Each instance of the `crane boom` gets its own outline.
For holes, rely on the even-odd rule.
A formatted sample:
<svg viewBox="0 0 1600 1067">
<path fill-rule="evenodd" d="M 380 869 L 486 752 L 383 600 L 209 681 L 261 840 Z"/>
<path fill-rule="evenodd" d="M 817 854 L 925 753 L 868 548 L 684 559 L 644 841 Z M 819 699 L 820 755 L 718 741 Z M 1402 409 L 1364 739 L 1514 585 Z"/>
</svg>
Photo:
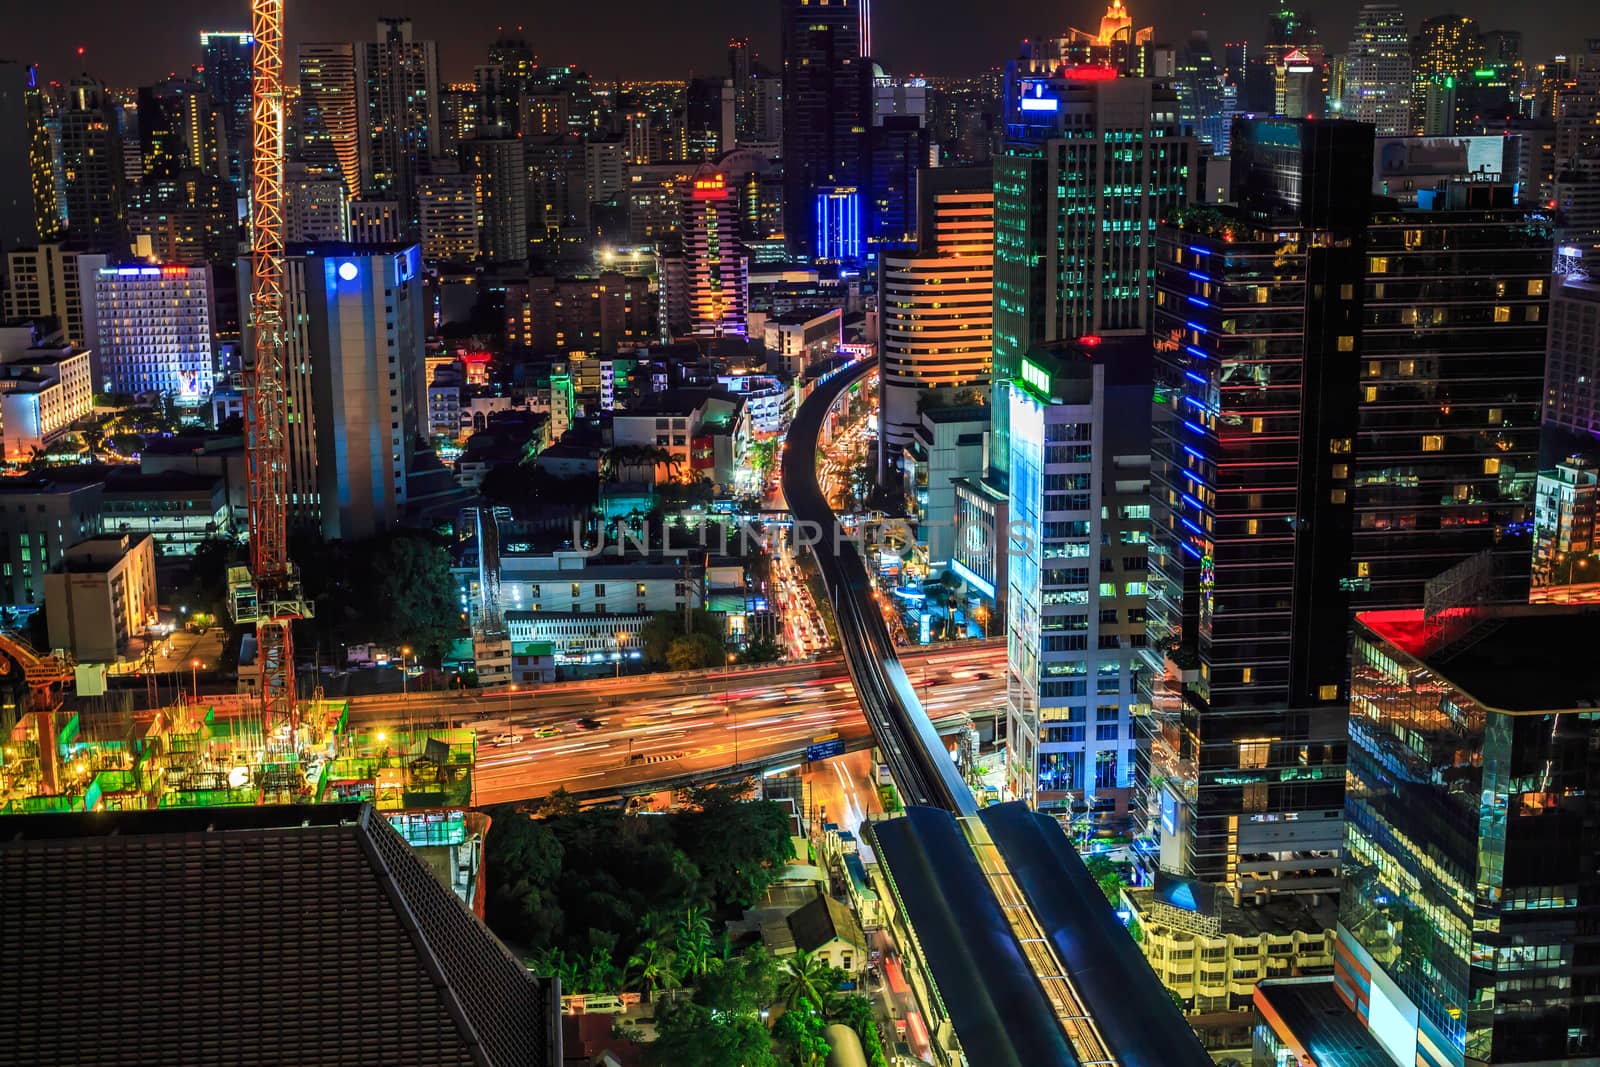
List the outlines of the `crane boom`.
<svg viewBox="0 0 1600 1067">
<path fill-rule="evenodd" d="M 287 386 L 285 371 L 283 171 L 284 161 L 284 94 L 283 90 L 284 0 L 252 0 L 253 78 L 250 319 L 253 351 L 247 374 L 246 434 L 249 526 L 256 609 L 257 654 L 263 715 L 270 739 L 292 739 L 299 726 L 295 687 L 292 627 L 294 619 L 308 615 L 288 552 L 286 506 L 288 493 Z"/>
</svg>

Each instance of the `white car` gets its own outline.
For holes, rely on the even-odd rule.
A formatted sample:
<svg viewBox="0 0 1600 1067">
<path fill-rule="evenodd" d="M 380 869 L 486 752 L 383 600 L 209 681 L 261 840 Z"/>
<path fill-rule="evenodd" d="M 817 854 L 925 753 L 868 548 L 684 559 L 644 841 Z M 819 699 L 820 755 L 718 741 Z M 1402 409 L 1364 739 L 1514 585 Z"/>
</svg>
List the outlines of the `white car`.
<svg viewBox="0 0 1600 1067">
<path fill-rule="evenodd" d="M 523 741 L 523 736 L 512 733 L 503 733 L 493 737 L 493 744 L 500 746 L 507 746 L 519 744 Z"/>
</svg>

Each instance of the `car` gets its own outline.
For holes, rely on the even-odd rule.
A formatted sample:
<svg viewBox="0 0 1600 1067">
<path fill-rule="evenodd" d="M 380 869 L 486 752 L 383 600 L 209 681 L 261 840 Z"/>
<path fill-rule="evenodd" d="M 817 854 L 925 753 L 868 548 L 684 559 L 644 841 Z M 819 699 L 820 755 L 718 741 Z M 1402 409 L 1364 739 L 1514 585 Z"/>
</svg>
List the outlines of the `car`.
<svg viewBox="0 0 1600 1067">
<path fill-rule="evenodd" d="M 503 733 L 495 736 L 492 740 L 494 745 L 501 746 L 507 746 L 519 744 L 523 741 L 522 736 L 514 733 Z"/>
<path fill-rule="evenodd" d="M 555 726 L 542 727 L 535 731 L 535 736 L 539 738 L 547 738 L 560 736 L 562 732 L 560 728 Z"/>
<path fill-rule="evenodd" d="M 594 730 L 599 728 L 604 725 L 604 721 L 597 718 L 585 716 L 576 720 L 576 724 L 580 729 L 587 730 Z"/>
</svg>

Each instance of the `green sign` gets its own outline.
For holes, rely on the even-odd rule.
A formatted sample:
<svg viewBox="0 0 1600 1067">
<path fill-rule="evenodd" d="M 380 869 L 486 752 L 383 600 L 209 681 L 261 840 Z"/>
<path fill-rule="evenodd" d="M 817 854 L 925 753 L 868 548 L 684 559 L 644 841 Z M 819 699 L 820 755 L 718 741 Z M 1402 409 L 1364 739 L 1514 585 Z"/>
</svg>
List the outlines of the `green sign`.
<svg viewBox="0 0 1600 1067">
<path fill-rule="evenodd" d="M 1023 383 L 1041 396 L 1047 398 L 1050 393 L 1050 375 L 1044 368 L 1030 360 L 1025 358 L 1021 362 L 1021 375 Z"/>
</svg>

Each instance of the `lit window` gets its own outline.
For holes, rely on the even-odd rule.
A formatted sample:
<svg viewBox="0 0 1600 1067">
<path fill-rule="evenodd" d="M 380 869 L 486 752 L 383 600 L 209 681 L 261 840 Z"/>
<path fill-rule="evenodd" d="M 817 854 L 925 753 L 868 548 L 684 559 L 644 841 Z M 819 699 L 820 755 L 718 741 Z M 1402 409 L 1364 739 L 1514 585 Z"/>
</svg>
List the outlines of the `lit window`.
<svg viewBox="0 0 1600 1067">
<path fill-rule="evenodd" d="M 1351 439 L 1332 439 L 1330 442 L 1330 453 L 1335 454 L 1347 454 L 1351 452 L 1352 446 Z"/>
<path fill-rule="evenodd" d="M 1348 477 L 1348 465 L 1344 464 L 1335 464 L 1332 469 L 1333 476 L 1337 479 L 1344 479 Z"/>
<path fill-rule="evenodd" d="M 1262 433 L 1264 430 L 1264 418 L 1260 417 L 1253 417 L 1251 420 L 1251 433 Z"/>
<path fill-rule="evenodd" d="M 1340 335 L 1337 341 L 1337 350 L 1341 352 L 1352 352 L 1354 349 L 1354 339 L 1353 335 Z"/>
<path fill-rule="evenodd" d="M 1381 256 L 1369 257 L 1369 273 L 1376 274 L 1386 274 L 1388 269 L 1388 258 Z"/>
<path fill-rule="evenodd" d="M 1364 391 L 1365 401 L 1369 403 L 1376 402 L 1378 393 L 1377 386 L 1367 386 Z"/>
<path fill-rule="evenodd" d="M 1524 315 L 1524 320 L 1528 322 L 1537 322 L 1541 321 L 1542 315 L 1542 308 L 1538 306 L 1530 306 L 1525 308 Z"/>
<path fill-rule="evenodd" d="M 1503 410 L 1500 408 L 1490 408 L 1487 413 L 1488 423 L 1491 425 L 1497 425 L 1503 421 Z"/>
<path fill-rule="evenodd" d="M 1327 701 L 1332 701 L 1338 698 L 1338 685 L 1324 685 L 1319 687 L 1318 695 L 1320 700 Z"/>
<path fill-rule="evenodd" d="M 1347 491 L 1343 489 L 1336 489 L 1331 491 L 1330 498 L 1332 503 L 1337 504 L 1345 504 L 1347 497 Z"/>
<path fill-rule="evenodd" d="M 1356 576 L 1359 578 L 1366 578 L 1370 576 L 1370 563 L 1367 561 L 1358 561 L 1356 565 Z"/>
<path fill-rule="evenodd" d="M 1490 457 L 1484 459 L 1483 464 L 1484 473 L 1492 475 L 1500 473 L 1501 460 L 1498 458 Z"/>
<path fill-rule="evenodd" d="M 1259 523 L 1257 519 L 1252 518 L 1247 520 L 1246 527 L 1247 534 L 1252 535 L 1257 535 L 1259 528 Z"/>
<path fill-rule="evenodd" d="M 1347 301 L 1354 299 L 1354 286 L 1351 284 L 1342 284 L 1340 291 L 1340 298 Z"/>
<path fill-rule="evenodd" d="M 1421 441 L 1421 450 L 1425 452 L 1438 452 L 1443 450 L 1443 435 L 1431 434 L 1429 435 L 1423 435 Z"/>
<path fill-rule="evenodd" d="M 1545 281 L 1542 279 L 1533 279 L 1528 281 L 1527 286 L 1527 294 L 1530 296 L 1540 296 L 1544 294 L 1545 290 Z"/>
<path fill-rule="evenodd" d="M 1493 321 L 1497 323 L 1505 323 L 1510 321 L 1511 317 L 1511 310 L 1509 306 L 1505 305 L 1496 305 L 1493 310 Z"/>
</svg>

